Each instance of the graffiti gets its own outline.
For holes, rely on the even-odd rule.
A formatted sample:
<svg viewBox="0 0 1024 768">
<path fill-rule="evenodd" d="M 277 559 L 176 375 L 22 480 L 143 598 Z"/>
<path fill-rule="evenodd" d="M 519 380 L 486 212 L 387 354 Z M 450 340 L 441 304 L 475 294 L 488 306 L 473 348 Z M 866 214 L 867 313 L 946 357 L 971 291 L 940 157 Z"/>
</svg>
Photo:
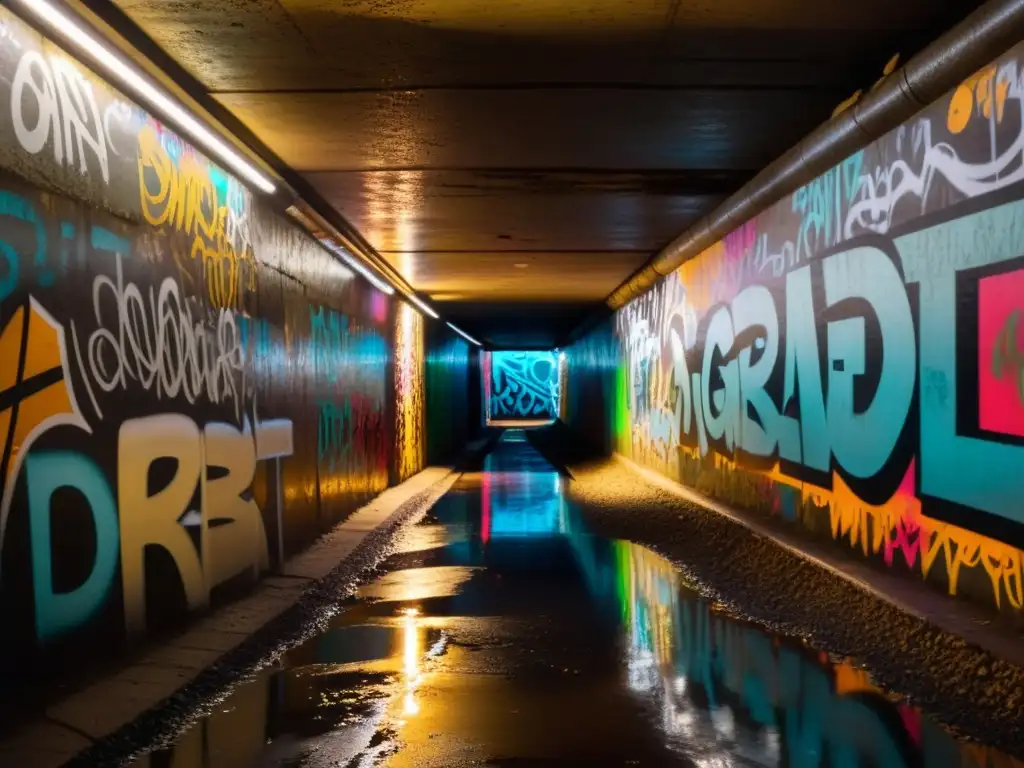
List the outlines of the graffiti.
<svg viewBox="0 0 1024 768">
<path fill-rule="evenodd" d="M 139 135 L 139 182 L 142 213 L 145 221 L 156 227 L 167 227 L 193 238 L 189 258 L 201 262 L 210 302 L 217 307 L 239 307 L 244 292 L 255 290 L 255 271 L 247 209 L 249 203 L 247 194 L 237 181 L 225 174 L 193 151 L 182 148 L 180 140 L 164 141 L 153 127 L 147 125 Z"/>
<path fill-rule="evenodd" d="M 389 359 L 387 343 L 378 331 L 363 327 L 346 314 L 310 305 L 309 310 L 313 364 L 322 378 L 332 386 L 318 401 L 317 439 L 319 467 L 327 474 L 348 473 L 360 466 L 386 475 L 391 452 L 381 426 L 384 420 L 387 383 L 381 374 Z M 371 484 L 376 490 L 386 485 L 386 479 Z M 341 395 L 336 388 L 342 383 L 347 391 Z"/>
<path fill-rule="evenodd" d="M 490 372 L 489 418 L 496 419 L 537 418 L 552 419 L 558 415 L 559 369 L 556 354 L 549 352 L 494 352 L 489 354 L 491 359 Z"/>
<path fill-rule="evenodd" d="M 978 138 L 967 146 L 967 119 L 957 119 L 946 140 L 938 138 L 944 126 L 930 117 L 920 119 L 895 130 L 886 140 L 894 143 L 899 158 L 889 163 L 879 163 L 857 180 L 857 189 L 845 218 L 844 236 L 848 238 L 864 232 L 884 233 L 902 220 L 926 213 L 932 207 L 941 208 L 948 204 L 1008 188 L 1024 179 L 1024 167 L 1021 163 L 1024 144 L 1024 81 L 1016 58 L 1009 58 L 993 68 L 987 82 L 998 81 L 998 93 L 1005 93 L 998 108 L 979 106 L 984 118 Z M 950 110 L 955 109 L 964 85 L 950 99 Z M 1015 111 L 1015 121 L 1003 120 L 1004 109 Z M 953 139 L 958 133 L 965 142 L 963 149 L 954 145 Z M 872 166 L 865 157 L 864 169 Z M 965 109 L 967 116 L 974 110 Z"/>
<path fill-rule="evenodd" d="M 91 382 L 105 392 L 127 389 L 130 382 L 144 390 L 152 391 L 158 399 L 184 397 L 190 404 L 202 397 L 212 403 L 233 402 L 236 418 L 240 420 L 244 395 L 244 355 L 234 314 L 223 309 L 198 317 L 194 316 L 191 304 L 182 298 L 178 284 L 171 278 L 165 278 L 160 284 L 145 291 L 135 284 L 124 280 L 121 256 L 117 256 L 115 278 L 100 275 L 95 278 L 92 291 L 95 318 L 99 327 L 90 334 L 85 343 Z M 110 328 L 102 323 L 105 315 L 115 320 Z"/>
<path fill-rule="evenodd" d="M 397 451 L 396 463 L 399 480 L 404 480 L 423 469 L 425 444 L 423 432 L 424 426 L 423 394 L 424 380 L 424 334 L 422 317 L 411 307 L 403 303 L 398 306 L 395 343 L 395 387 L 397 395 L 396 421 Z"/>
<path fill-rule="evenodd" d="M 1016 384 L 1021 404 L 1024 405 L 1024 353 L 1018 341 L 1018 333 L 1021 329 L 1021 310 L 1014 310 L 1008 316 L 998 336 L 991 363 L 993 376 L 1000 380 L 1007 379 Z"/>
<path fill-rule="evenodd" d="M 987 120 L 994 119 L 996 123 L 1002 123 L 1007 99 L 1010 94 L 1011 82 L 1010 70 L 998 71 L 994 65 L 977 73 L 959 86 L 950 98 L 947 116 L 947 127 L 952 134 L 959 134 L 964 131 L 974 114 L 979 113 Z"/>
<path fill-rule="evenodd" d="M 792 209 L 801 215 L 801 222 L 796 241 L 794 260 L 798 261 L 838 242 L 843 232 L 842 210 L 855 195 L 861 180 L 863 154 L 858 152 L 813 181 L 798 190 L 792 197 Z"/>
<path fill-rule="evenodd" d="M 13 481 L 18 475 L 28 449 L 37 437 L 48 429 L 63 425 L 76 426 L 88 432 L 89 426 L 82 417 L 75 397 L 65 378 L 66 352 L 62 326 L 31 296 L 25 305 L 18 308 L 0 333 L 0 357 L 6 361 L 15 361 L 15 365 L 5 365 L 0 380 L 0 436 L 3 440 L 3 453 L 0 459 L 0 476 L 3 480 L 3 492 L 0 496 L 0 546 L 4 539 L 14 487 Z"/>
<path fill-rule="evenodd" d="M 158 546 L 170 555 L 183 585 L 189 610 L 207 606 L 210 590 L 246 569 L 255 577 L 269 566 L 268 547 L 261 512 L 246 492 L 254 480 L 258 445 L 250 430 L 240 431 L 231 425 L 210 423 L 201 431 L 191 419 L 174 413 L 124 421 L 119 430 L 117 485 L 116 492 L 107 483 L 101 469 L 85 454 L 69 451 L 35 451 L 30 454 L 25 468 L 32 547 L 37 634 L 44 642 L 86 623 L 104 605 L 120 563 L 125 627 L 128 634 L 139 634 L 146 628 L 146 547 Z M 51 499 L 59 488 L 74 488 L 85 498 L 96 532 L 97 547 L 89 577 L 75 591 L 55 594 L 49 584 L 50 562 Z M 156 462 L 172 459 L 176 469 L 160 492 L 151 493 L 146 482 Z M 291 423 L 284 420 L 267 428 L 279 432 L 286 443 L 291 441 Z M 189 508 L 198 488 L 202 488 L 199 510 Z"/>
<path fill-rule="evenodd" d="M 46 56 L 40 52 L 29 50 L 23 54 L 17 66 L 11 86 L 11 116 L 15 135 L 22 149 L 32 155 L 39 154 L 49 146 L 58 165 L 77 165 L 78 173 L 85 175 L 97 168 L 106 184 L 111 180 L 108 159 L 108 124 L 118 116 L 117 105 L 112 105 L 101 115 L 90 81 L 70 60 L 57 54 Z"/>
<path fill-rule="evenodd" d="M 317 447 L 319 465 L 329 473 L 345 470 L 347 460 L 353 455 L 365 450 L 372 462 L 387 459 L 386 446 L 380 438 L 380 413 L 369 399 L 358 395 L 354 395 L 340 402 L 327 399 L 319 401 L 318 408 Z"/>
<path fill-rule="evenodd" d="M 409 319 L 398 358 L 406 362 L 394 402 L 392 300 L 379 295 L 220 168 L 11 15 L 0 8 L 0 94 L 12 108 L 0 127 L 7 167 L 0 175 L 0 463 L 0 606 L 6 619 L 0 650 L 14 657 L 70 658 L 108 653 L 130 639 L 184 620 L 191 612 L 232 598 L 386 487 L 397 463 L 394 412 L 403 414 L 404 444 L 422 444 L 423 385 L 413 375 L 424 354 L 422 318 Z M 39 665 L 20 665 L 5 681 L 30 680 Z"/>
<path fill-rule="evenodd" d="M 1024 224 L 1024 88 L 1019 65 L 1020 49 L 1006 55 L 928 109 L 755 218 L 618 311 L 613 322 L 567 350 L 571 406 L 567 418 L 632 458 L 712 496 L 829 537 L 888 567 L 907 568 L 957 594 L 1012 610 L 1022 609 L 1021 541 L 1024 444 L 1021 337 L 1024 254 L 1015 235 Z"/>
</svg>

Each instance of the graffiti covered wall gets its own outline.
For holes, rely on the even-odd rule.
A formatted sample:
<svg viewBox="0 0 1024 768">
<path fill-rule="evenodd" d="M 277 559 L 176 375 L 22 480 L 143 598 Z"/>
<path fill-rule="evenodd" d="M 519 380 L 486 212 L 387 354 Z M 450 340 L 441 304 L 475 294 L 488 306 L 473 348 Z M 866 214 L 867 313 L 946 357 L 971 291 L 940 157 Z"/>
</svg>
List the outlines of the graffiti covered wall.
<svg viewBox="0 0 1024 768">
<path fill-rule="evenodd" d="M 56 657 L 105 650 L 225 598 L 327 530 L 388 485 L 392 471 L 404 476 L 422 466 L 423 323 L 367 284 L 188 144 L 0 8 L 0 323 L 0 602 L 5 628 L 0 645 L 10 655 L 44 647 Z M 395 369 L 396 326 L 400 351 Z"/>
<path fill-rule="evenodd" d="M 613 321 L 570 349 L 570 421 L 604 444 L 716 498 L 795 524 L 891 568 L 912 572 L 954 595 L 968 595 L 1013 612 L 1024 606 L 1021 548 L 1024 544 L 1024 192 L 1024 46 L 1017 47 L 911 120 L 737 229 L 618 312 Z"/>
<path fill-rule="evenodd" d="M 549 351 L 497 351 L 485 353 L 485 382 L 488 419 L 553 419 L 559 416 L 560 370 L 557 354 Z"/>
</svg>

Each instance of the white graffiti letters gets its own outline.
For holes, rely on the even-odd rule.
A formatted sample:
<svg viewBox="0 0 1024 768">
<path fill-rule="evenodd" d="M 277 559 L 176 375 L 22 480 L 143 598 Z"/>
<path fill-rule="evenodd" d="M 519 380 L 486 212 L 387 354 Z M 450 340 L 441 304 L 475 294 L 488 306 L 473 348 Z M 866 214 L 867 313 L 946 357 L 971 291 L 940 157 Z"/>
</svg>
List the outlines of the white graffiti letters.
<svg viewBox="0 0 1024 768">
<path fill-rule="evenodd" d="M 86 345 L 88 365 L 92 380 L 104 393 L 128 388 L 130 380 L 159 397 L 175 398 L 182 395 L 190 404 L 204 398 L 212 404 L 233 402 L 236 418 L 240 419 L 245 392 L 245 362 L 240 333 L 233 313 L 225 309 L 193 314 L 193 305 L 181 296 L 178 284 L 171 278 L 164 278 L 155 294 L 151 286 L 146 294 L 135 284 L 124 280 L 121 257 L 117 256 L 116 277 L 96 276 L 93 287 L 94 312 L 98 327 L 89 336 Z"/>
<path fill-rule="evenodd" d="M 11 114 L 15 135 L 22 148 L 33 155 L 39 154 L 51 143 L 55 161 L 59 165 L 74 165 L 77 159 L 78 170 L 84 176 L 90 171 L 89 158 L 93 159 L 106 184 L 110 179 L 104 118 L 100 113 L 90 81 L 68 60 L 55 55 L 48 57 L 37 51 L 27 51 L 21 58 L 11 86 Z"/>
<path fill-rule="evenodd" d="M 818 264 L 804 266 L 787 275 L 784 286 L 786 333 L 781 339 L 776 299 L 766 286 L 752 285 L 713 312 L 704 336 L 699 372 L 690 373 L 678 332 L 670 329 L 668 346 L 674 358 L 671 368 L 676 426 L 706 454 L 711 446 L 729 455 L 738 449 L 751 456 L 779 457 L 826 473 L 834 461 L 852 477 L 871 478 L 883 469 L 899 438 L 914 394 L 915 358 L 899 350 L 915 349 L 913 319 L 902 279 L 890 256 L 874 248 L 862 247 L 830 256 Z M 882 354 L 876 384 L 866 406 L 855 395 L 859 381 L 869 374 L 868 350 Z M 815 318 L 828 316 L 825 337 L 825 374 Z M 826 305 L 815 308 L 813 288 L 815 269 L 819 273 Z M 781 384 L 781 408 L 771 394 L 773 379 Z M 868 327 L 878 327 L 879 338 L 868 338 Z"/>
</svg>

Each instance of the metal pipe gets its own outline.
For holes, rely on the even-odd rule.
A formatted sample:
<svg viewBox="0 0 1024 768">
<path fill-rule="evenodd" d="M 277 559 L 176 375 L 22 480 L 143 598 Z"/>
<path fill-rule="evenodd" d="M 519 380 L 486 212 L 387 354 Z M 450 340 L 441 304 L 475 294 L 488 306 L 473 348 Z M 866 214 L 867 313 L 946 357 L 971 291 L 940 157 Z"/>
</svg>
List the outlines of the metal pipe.
<svg viewBox="0 0 1024 768">
<path fill-rule="evenodd" d="M 597 325 L 611 312 L 649 289 L 661 279 L 750 219 L 913 116 L 1024 38 L 1024 0 L 990 0 L 859 99 L 854 106 L 828 120 L 764 169 L 714 210 L 683 233 L 634 273 L 608 296 L 604 306 L 587 318 L 568 338 L 573 341 Z"/>
</svg>

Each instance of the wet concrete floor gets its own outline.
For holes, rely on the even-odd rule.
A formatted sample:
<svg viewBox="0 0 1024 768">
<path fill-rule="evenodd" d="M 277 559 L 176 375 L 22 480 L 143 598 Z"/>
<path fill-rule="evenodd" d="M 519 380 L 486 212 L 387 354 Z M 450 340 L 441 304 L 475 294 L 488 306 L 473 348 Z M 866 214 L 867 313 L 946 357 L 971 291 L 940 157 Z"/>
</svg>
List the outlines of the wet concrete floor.
<svg viewBox="0 0 1024 768">
<path fill-rule="evenodd" d="M 521 430 L 508 430 L 486 461 L 483 472 L 466 475 L 424 520 L 405 529 L 378 579 L 362 587 L 325 630 L 237 688 L 172 746 L 139 758 L 137 768 L 345 767 L 574 766 L 786 766 L 968 768 L 1024 765 L 982 746 L 959 743 L 910 706 L 876 688 L 858 666 L 728 617 L 698 596 L 669 562 L 640 546 L 591 536 L 562 492 L 563 478 L 528 445 Z"/>
</svg>

